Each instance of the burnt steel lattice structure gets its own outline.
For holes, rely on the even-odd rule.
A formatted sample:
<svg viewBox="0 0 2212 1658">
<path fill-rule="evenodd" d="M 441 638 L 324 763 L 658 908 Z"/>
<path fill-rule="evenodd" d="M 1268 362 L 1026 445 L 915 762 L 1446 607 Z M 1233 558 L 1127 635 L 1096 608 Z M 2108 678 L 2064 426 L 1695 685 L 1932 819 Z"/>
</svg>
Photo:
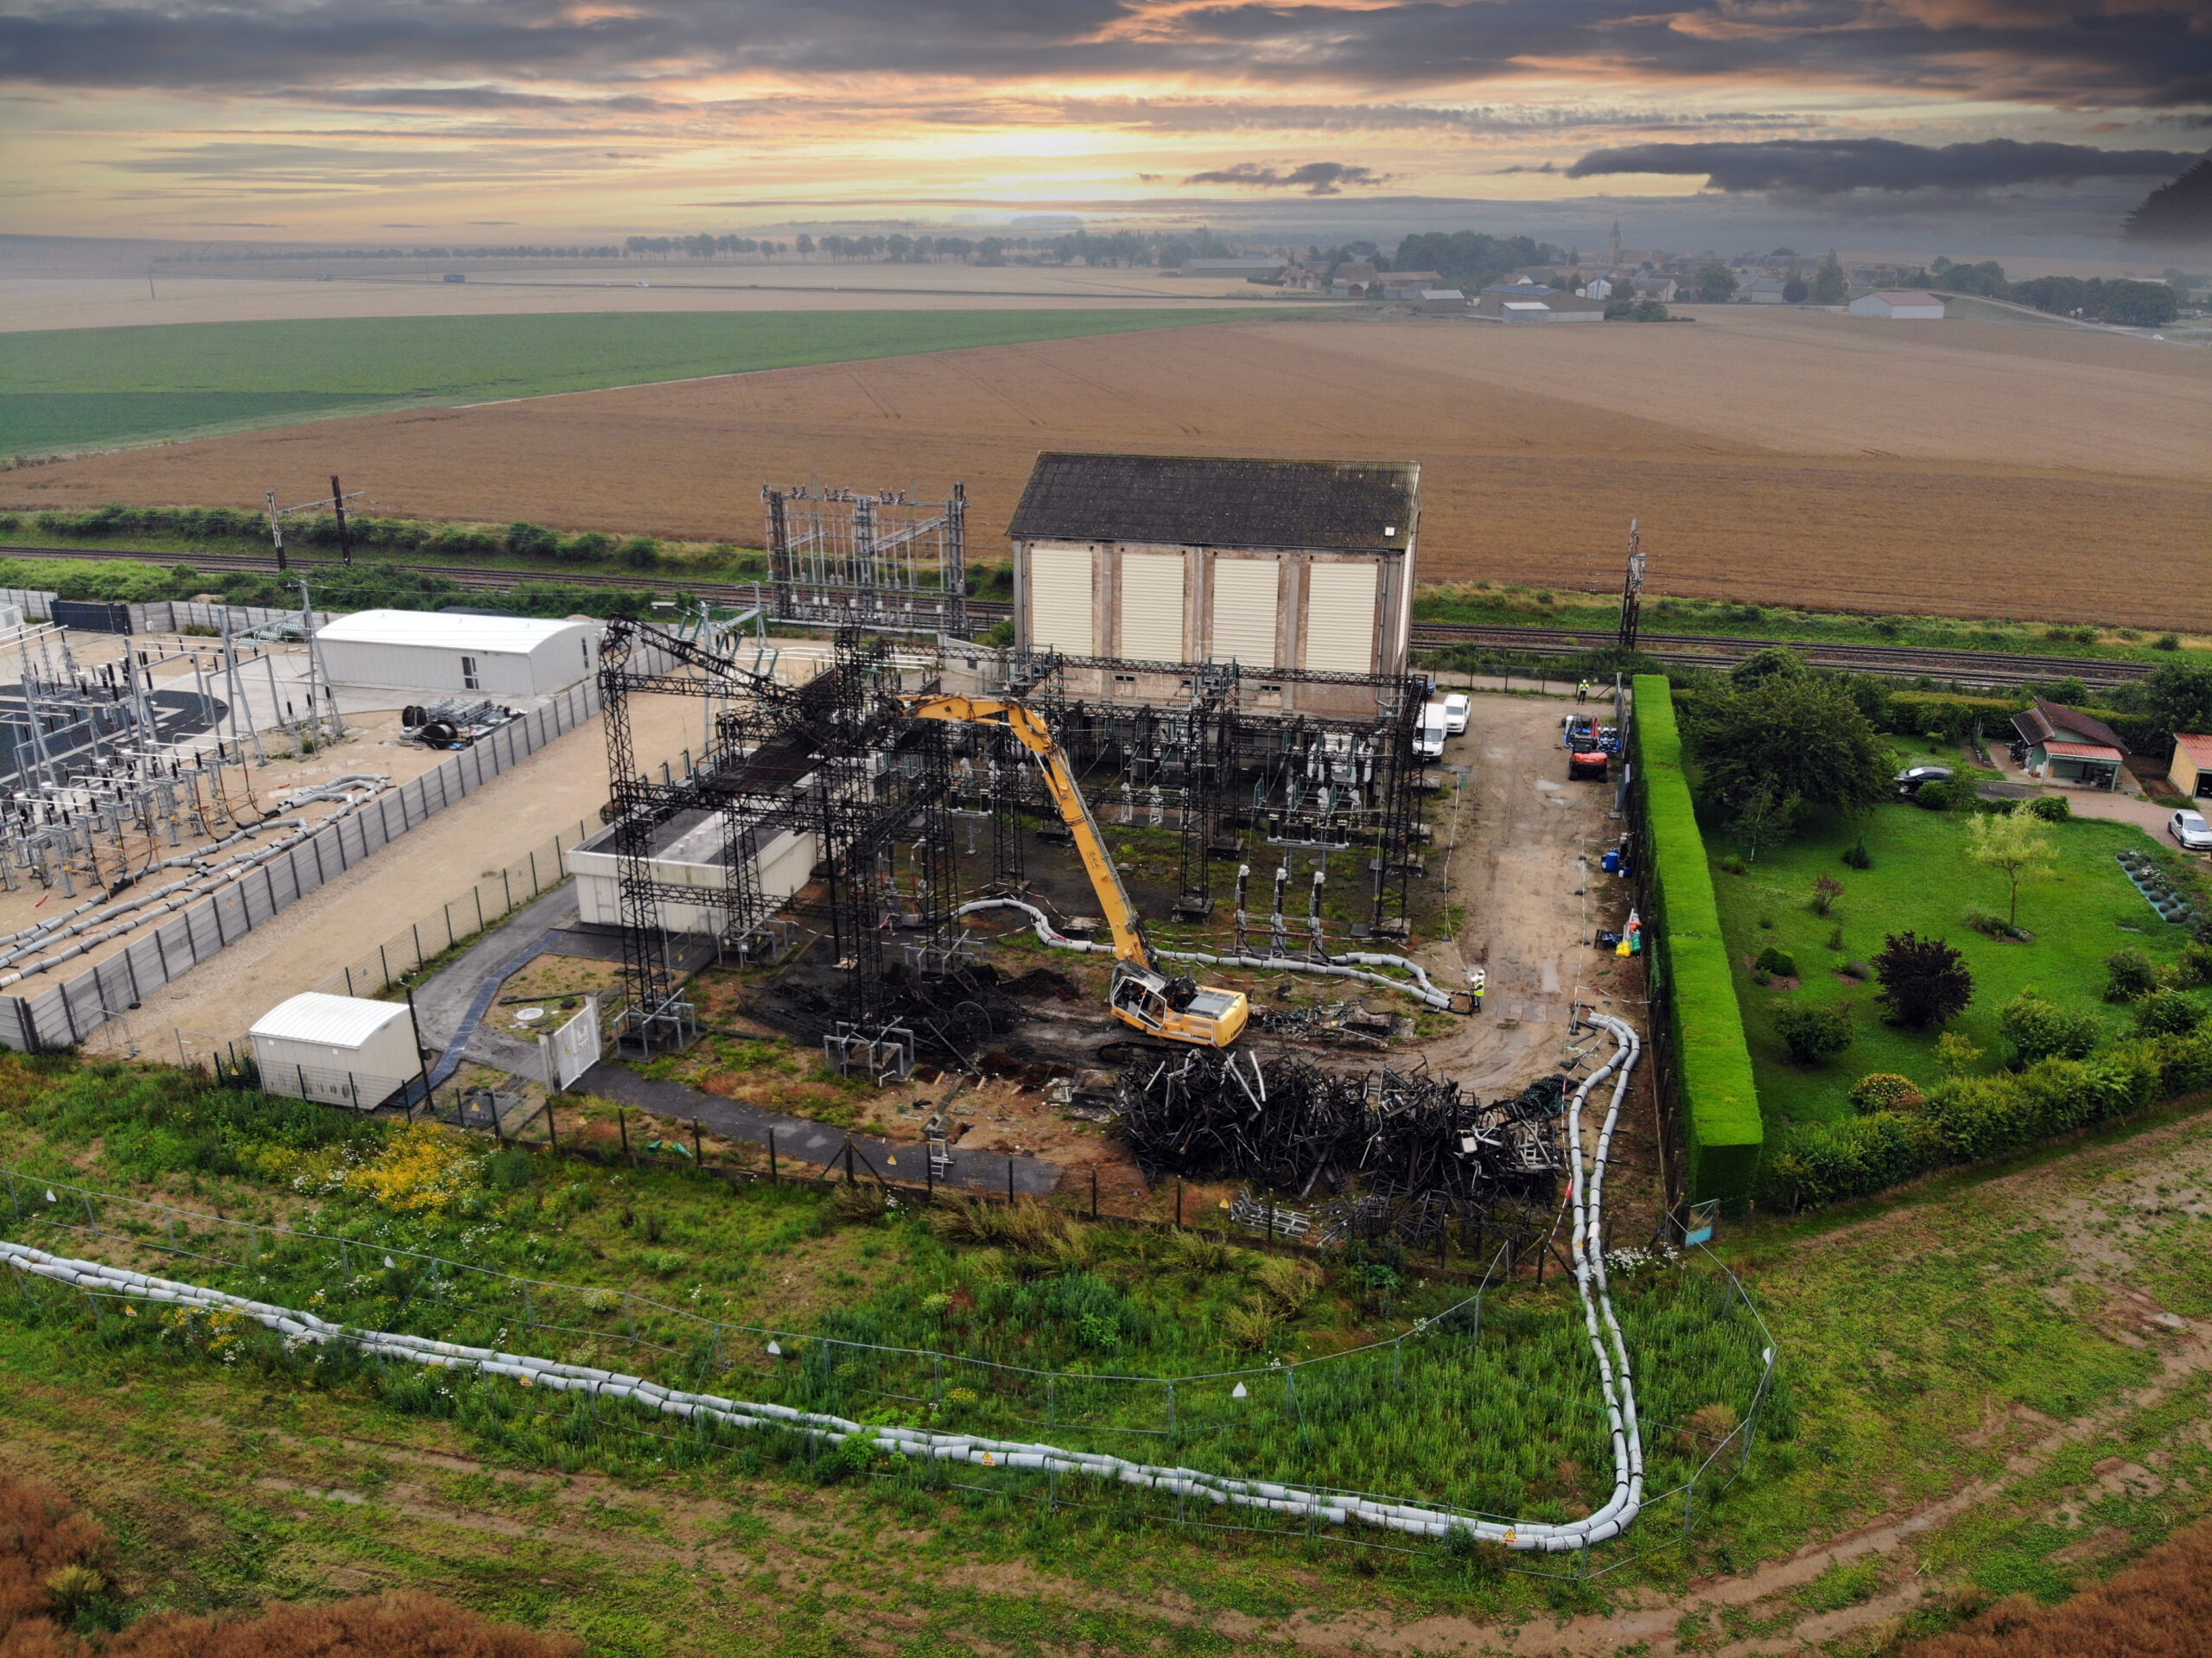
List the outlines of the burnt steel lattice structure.
<svg viewBox="0 0 2212 1658">
<path fill-rule="evenodd" d="M 1412 881 L 1422 870 L 1421 765 L 1414 746 L 1425 684 L 1418 678 L 1271 670 L 1262 680 L 1230 664 L 1176 664 L 1066 657 L 1051 652 L 1008 657 L 1007 687 L 1046 712 L 1103 822 L 1173 828 L 1179 835 L 1178 913 L 1197 920 L 1214 908 L 1217 864 L 1231 864 L 1250 845 L 1336 852 L 1367 848 L 1369 931 L 1385 936 L 1405 931 Z M 1107 670 L 1113 677 L 1173 676 L 1182 700 L 1175 704 L 1070 696 L 1064 689 L 1068 669 Z M 1269 707 L 1270 696 L 1287 682 L 1360 688 L 1372 714 L 1319 714 Z"/>
<path fill-rule="evenodd" d="M 932 632 L 964 638 L 970 632 L 966 598 L 964 484 L 954 483 L 947 500 L 922 502 L 904 491 L 861 492 L 811 486 L 787 490 L 763 486 L 764 542 L 770 561 L 772 618 L 779 621 Z"/>
<path fill-rule="evenodd" d="M 605 715 L 626 984 L 616 1036 L 626 1051 L 646 1053 L 688 1045 L 695 1023 L 663 912 L 666 905 L 714 910 L 720 953 L 747 958 L 771 943 L 771 902 L 760 889 L 757 857 L 762 845 L 785 829 L 818 835 L 828 875 L 829 942 L 845 977 L 848 1016 L 863 1022 L 880 1011 L 886 935 L 899 930 L 936 935 L 958 899 L 947 808 L 951 778 L 944 727 L 906 718 L 895 700 L 899 677 L 886 641 L 849 628 L 839 633 L 831 667 L 802 687 L 787 686 L 703 641 L 620 619 L 604 634 L 600 677 Z M 719 702 L 709 744 L 688 776 L 656 780 L 636 765 L 629 699 L 635 694 L 675 694 Z M 662 830 L 686 813 L 709 816 L 721 824 L 721 889 L 672 882 L 656 868 L 654 855 Z"/>
</svg>

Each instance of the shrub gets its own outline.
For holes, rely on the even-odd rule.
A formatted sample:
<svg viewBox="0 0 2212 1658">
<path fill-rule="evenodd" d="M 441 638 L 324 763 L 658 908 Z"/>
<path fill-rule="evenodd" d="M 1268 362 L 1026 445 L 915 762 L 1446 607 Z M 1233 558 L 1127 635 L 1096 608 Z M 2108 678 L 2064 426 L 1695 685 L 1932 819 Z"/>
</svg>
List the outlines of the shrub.
<svg viewBox="0 0 2212 1658">
<path fill-rule="evenodd" d="M 1823 1008 L 1796 1002 L 1783 1002 L 1773 1010 L 1774 1027 L 1797 1063 L 1808 1065 L 1822 1064 L 1849 1047 L 1854 1037 L 1848 1010 L 1840 1007 Z"/>
<path fill-rule="evenodd" d="M 1862 835 L 1841 855 L 1841 861 L 1846 866 L 1860 870 L 1871 869 L 1873 864 L 1871 854 L 1865 844 Z"/>
<path fill-rule="evenodd" d="M 2204 1011 L 2178 989 L 2157 989 L 2142 997 L 2135 1007 L 2136 1026 L 2147 1036 L 2185 1036 L 2194 1032 L 2204 1020 Z"/>
<path fill-rule="evenodd" d="M 1947 1032 L 1939 1036 L 1936 1046 L 1939 1068 L 1944 1076 L 1958 1076 L 1970 1073 L 1986 1056 L 1986 1051 L 1962 1034 L 1955 1032 Z"/>
<path fill-rule="evenodd" d="M 1863 982 L 1873 977 L 1873 969 L 1867 963 L 1858 961 L 1847 961 L 1838 970 L 1842 976 Z"/>
<path fill-rule="evenodd" d="M 1883 950 L 1876 956 L 1872 968 L 1884 987 L 1878 996 L 1898 1022 L 1915 1029 L 1944 1022 L 1963 1010 L 1972 1000 L 1973 981 L 1961 952 L 1939 938 L 1923 939 L 1909 931 L 1886 937 Z"/>
<path fill-rule="evenodd" d="M 1915 804 L 1925 810 L 1935 811 L 1948 810 L 1960 798 L 1955 784 L 1938 779 L 1923 783 L 1911 797 Z"/>
<path fill-rule="evenodd" d="M 500 550 L 501 541 L 489 530 L 471 526 L 450 524 L 442 527 L 434 533 L 423 545 L 431 552 L 442 556 L 462 556 L 495 553 Z"/>
<path fill-rule="evenodd" d="M 1815 913 L 1826 918 L 1831 913 L 1835 901 L 1846 891 L 1844 884 L 1824 872 L 1816 878 L 1813 891 L 1812 906 Z"/>
<path fill-rule="evenodd" d="M 2177 987 L 2190 988 L 2212 983 L 2212 944 L 2197 939 L 2183 947 L 2171 970 L 2171 982 Z"/>
<path fill-rule="evenodd" d="M 1839 924 L 1833 929 L 1826 943 L 1826 947 L 1832 951 L 1840 952 L 1846 948 L 1842 926 Z"/>
<path fill-rule="evenodd" d="M 2024 988 L 2000 1013 L 2000 1026 L 2015 1048 L 2015 1064 L 2024 1068 L 2054 1058 L 2082 1059 L 2094 1051 L 2101 1033 L 2097 1020 L 2088 1013 L 2060 1009 L 2032 987 Z"/>
<path fill-rule="evenodd" d="M 2180 640 L 2178 635 L 2173 632 L 2168 632 L 2162 635 L 2153 642 L 2153 648 L 2162 651 L 2178 651 L 2180 647 Z"/>
<path fill-rule="evenodd" d="M 2150 958 L 2140 948 L 2126 947 L 2111 955 L 2106 962 L 2108 977 L 2105 996 L 2107 1001 L 2132 1001 L 2140 999 L 2157 988 L 2158 971 Z"/>
<path fill-rule="evenodd" d="M 2069 801 L 2063 797 L 2043 797 L 2027 802 L 2025 809 L 2031 815 L 2047 823 L 2062 823 L 2069 820 L 2072 815 Z"/>
<path fill-rule="evenodd" d="M 1776 976 L 1796 978 L 1801 976 L 1793 956 L 1774 945 L 1769 945 L 1760 952 L 1754 963 L 1755 967 Z"/>
<path fill-rule="evenodd" d="M 1961 916 L 1962 923 L 1973 930 L 1994 938 L 2005 939 L 2012 937 L 2016 930 L 2005 918 L 1997 916 L 1993 912 L 1978 908 L 1967 910 Z"/>
<path fill-rule="evenodd" d="M 619 550 L 619 556 L 624 562 L 637 568 L 650 568 L 658 562 L 658 545 L 653 538 L 647 537 L 637 537 L 623 543 Z"/>
<path fill-rule="evenodd" d="M 570 538 L 560 547 L 560 556 L 566 559 L 581 562 L 594 562 L 606 558 L 613 553 L 615 544 L 611 537 L 601 532 L 594 530 L 581 533 Z"/>
<path fill-rule="evenodd" d="M 551 557 L 560 550 L 559 538 L 554 531 L 541 525 L 518 521 L 510 525 L 505 535 L 505 549 L 512 556 L 532 557 Z"/>
<path fill-rule="evenodd" d="M 1820 1206 L 1881 1191 L 1938 1166 L 1944 1148 L 1934 1128 L 1916 1114 L 1887 1111 L 1797 1128 L 1770 1165 L 1765 1183 L 1771 1197 L 1790 1209 Z"/>
<path fill-rule="evenodd" d="M 1923 1102 L 1922 1092 L 1910 1078 L 1899 1074 L 1878 1072 L 1866 1074 L 1851 1090 L 1848 1097 L 1854 1109 L 1861 1113 L 1910 1109 Z"/>
</svg>

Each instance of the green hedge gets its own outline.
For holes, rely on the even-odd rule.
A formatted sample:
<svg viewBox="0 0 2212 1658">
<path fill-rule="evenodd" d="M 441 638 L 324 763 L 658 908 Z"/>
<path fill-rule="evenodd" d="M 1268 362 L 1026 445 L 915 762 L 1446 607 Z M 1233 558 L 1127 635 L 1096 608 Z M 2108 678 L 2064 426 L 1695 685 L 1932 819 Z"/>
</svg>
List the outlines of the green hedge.
<svg viewBox="0 0 2212 1658">
<path fill-rule="evenodd" d="M 1663 988 L 1679 1070 L 1688 1130 L 1690 1196 L 1694 1199 L 1745 1197 L 1752 1191 L 1762 1146 L 1763 1129 L 1745 1031 L 1734 989 L 1707 859 L 1694 812 L 1672 696 L 1665 677 L 1637 676 L 1635 680 L 1635 766 L 1649 836 L 1655 907 L 1648 936 L 1655 993 Z"/>
<path fill-rule="evenodd" d="M 2087 1059 L 2049 1058 L 2017 1071 L 1947 1079 L 1933 1087 L 1918 1106 L 1798 1127 L 1769 1163 L 1763 1183 L 1765 1199 L 1780 1208 L 1804 1209 L 1866 1196 L 1942 1166 L 1985 1160 L 2072 1130 L 2119 1117 L 2167 1097 L 2212 1087 L 2212 1026 L 2181 1037 L 2126 1042 Z"/>
</svg>

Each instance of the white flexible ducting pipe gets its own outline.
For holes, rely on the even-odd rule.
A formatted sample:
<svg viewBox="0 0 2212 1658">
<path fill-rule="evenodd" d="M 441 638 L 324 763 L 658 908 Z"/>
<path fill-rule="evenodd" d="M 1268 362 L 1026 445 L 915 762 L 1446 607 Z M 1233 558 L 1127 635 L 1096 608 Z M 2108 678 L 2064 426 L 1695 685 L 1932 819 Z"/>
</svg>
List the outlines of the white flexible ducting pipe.
<svg viewBox="0 0 2212 1658">
<path fill-rule="evenodd" d="M 338 810 L 318 820 L 267 818 L 192 854 L 165 861 L 150 867 L 196 867 L 196 874 L 111 906 L 81 922 L 61 928 L 66 918 L 56 918 L 55 930 L 11 950 L 0 950 L 0 967 L 8 966 L 36 949 L 66 937 L 78 941 L 16 971 L 0 973 L 0 990 L 81 956 L 103 943 L 128 935 L 156 917 L 178 912 L 207 894 L 240 880 L 252 870 L 359 810 L 383 790 L 382 779 L 368 779 L 378 786 L 346 798 Z M 292 831 L 276 842 L 209 863 L 207 854 L 243 837 L 261 834 L 276 827 Z M 150 911 L 118 925 L 102 927 L 102 923 L 143 910 Z"/>
<path fill-rule="evenodd" d="M 1421 965 L 1403 956 L 1360 952 L 1346 953 L 1327 963 L 1295 959 L 1156 949 L 1154 953 L 1162 959 L 1213 966 L 1232 966 L 1265 971 L 1287 971 L 1357 980 L 1408 994 L 1434 1009 L 1451 1011 L 1452 995 L 1434 987 Z M 956 910 L 955 918 L 997 908 L 1013 908 L 1032 918 L 1039 939 L 1050 947 L 1082 952 L 1114 954 L 1112 944 L 1070 938 L 1057 931 L 1041 910 L 1024 901 L 1007 897 L 971 901 Z M 1416 985 L 1359 969 L 1375 966 L 1395 967 L 1414 975 Z M 1358 966 L 1339 966 L 1337 962 L 1353 963 Z"/>
<path fill-rule="evenodd" d="M 1610 1015 L 1592 1013 L 1587 1021 L 1615 1037 L 1616 1052 L 1577 1088 L 1568 1114 L 1574 1272 L 1610 1422 L 1616 1479 L 1608 1502 L 1582 1520 L 1560 1522 L 1501 1521 L 1440 1507 L 1135 1463 L 1109 1455 L 955 1432 L 861 1424 L 832 1415 L 671 1389 L 629 1375 L 406 1335 L 350 1329 L 298 1311 L 0 1241 L 0 1257 L 14 1268 L 86 1290 L 184 1306 L 233 1311 L 276 1331 L 290 1344 L 350 1344 L 375 1356 L 505 1376 L 524 1384 L 624 1399 L 683 1420 L 702 1418 L 739 1427 L 786 1427 L 836 1445 L 857 1435 L 900 1456 L 1098 1477 L 1211 1502 L 1343 1524 L 1355 1521 L 1411 1534 L 1442 1537 L 1459 1532 L 1516 1550 L 1557 1553 L 1578 1549 L 1620 1535 L 1635 1521 L 1643 1502 L 1644 1475 L 1640 1431 L 1625 1346 L 1609 1299 L 1602 1253 L 1602 1195 L 1610 1142 L 1641 1046 L 1632 1028 Z M 1610 1073 L 1617 1077 L 1586 1171 L 1580 1114 L 1596 1086 Z"/>
</svg>

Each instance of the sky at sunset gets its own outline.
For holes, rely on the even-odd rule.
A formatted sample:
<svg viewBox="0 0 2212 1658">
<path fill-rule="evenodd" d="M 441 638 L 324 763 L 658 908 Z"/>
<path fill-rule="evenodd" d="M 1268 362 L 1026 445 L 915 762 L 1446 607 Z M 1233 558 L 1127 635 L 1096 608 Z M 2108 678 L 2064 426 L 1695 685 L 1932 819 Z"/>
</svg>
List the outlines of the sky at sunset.
<svg viewBox="0 0 2212 1658">
<path fill-rule="evenodd" d="M 7 231 L 100 236 L 518 239 L 896 219 L 983 230 L 1040 211 L 1121 223 L 1213 222 L 1319 239 L 1478 202 L 1540 234 L 1637 206 L 1690 233 L 1806 223 L 1852 226 L 1876 244 L 1932 226 L 1970 236 L 2110 237 L 2126 209 L 2212 145 L 2212 0 L 1697 0 L 1654 6 L 1615 0 L 0 0 Z"/>
</svg>

